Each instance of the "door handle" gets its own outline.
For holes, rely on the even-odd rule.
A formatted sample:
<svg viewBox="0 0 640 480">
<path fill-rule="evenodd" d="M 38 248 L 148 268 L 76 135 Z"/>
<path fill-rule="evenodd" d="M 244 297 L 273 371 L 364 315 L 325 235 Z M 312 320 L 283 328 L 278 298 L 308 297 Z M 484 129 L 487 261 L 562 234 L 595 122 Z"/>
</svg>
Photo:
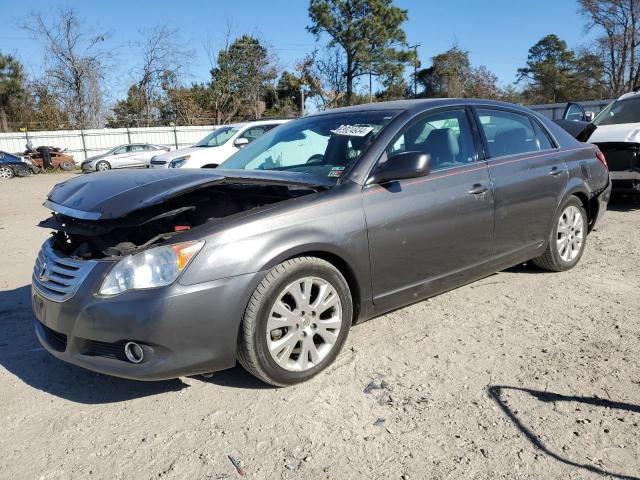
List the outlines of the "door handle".
<svg viewBox="0 0 640 480">
<path fill-rule="evenodd" d="M 488 187 L 478 183 L 477 183 L 472 186 L 472 188 L 467 192 L 472 195 L 478 195 L 483 194 L 488 191 Z"/>
<path fill-rule="evenodd" d="M 554 166 L 551 170 L 550 173 L 550 175 L 554 176 L 558 176 L 564 173 L 564 170 Z"/>
</svg>

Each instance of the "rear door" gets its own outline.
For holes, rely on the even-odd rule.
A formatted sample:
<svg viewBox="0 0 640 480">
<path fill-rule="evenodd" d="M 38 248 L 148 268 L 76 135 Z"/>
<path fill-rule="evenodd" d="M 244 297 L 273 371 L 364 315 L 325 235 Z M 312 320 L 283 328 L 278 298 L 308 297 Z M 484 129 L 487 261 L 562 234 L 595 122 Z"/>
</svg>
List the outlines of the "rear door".
<svg viewBox="0 0 640 480">
<path fill-rule="evenodd" d="M 477 268 L 490 259 L 492 251 L 493 227 L 492 198 L 487 163 L 478 159 L 470 112 L 462 106 L 427 114 L 412 122 L 392 141 L 379 161 L 394 161 L 394 154 L 410 151 L 419 151 L 429 154 L 431 159 L 431 173 L 426 177 L 396 181 L 386 185 L 370 185 L 364 188 L 363 201 L 369 239 L 374 303 L 382 309 L 416 300 L 463 283 L 472 279 Z"/>
<path fill-rule="evenodd" d="M 533 117 L 521 112 L 498 108 L 481 107 L 475 109 L 488 156 L 489 171 L 493 185 L 495 208 L 495 230 L 494 253 L 495 257 L 526 256 L 526 252 L 534 252 L 547 238 L 552 220 L 568 180 L 568 170 L 553 139 L 543 126 Z"/>
</svg>

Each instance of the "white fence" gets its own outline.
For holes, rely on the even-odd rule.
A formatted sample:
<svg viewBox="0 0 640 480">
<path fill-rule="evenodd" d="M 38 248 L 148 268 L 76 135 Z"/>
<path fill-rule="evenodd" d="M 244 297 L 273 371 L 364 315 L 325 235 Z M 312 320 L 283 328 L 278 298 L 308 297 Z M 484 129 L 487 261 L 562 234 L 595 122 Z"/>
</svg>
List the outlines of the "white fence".
<svg viewBox="0 0 640 480">
<path fill-rule="evenodd" d="M 118 145 L 130 143 L 147 143 L 167 146 L 175 149 L 193 145 L 217 127 L 212 125 L 210 126 L 192 126 L 160 127 L 104 129 L 47 131 L 29 132 L 0 133 L 0 150 L 12 153 L 24 152 L 27 142 L 31 141 L 34 147 L 42 145 L 59 147 L 72 154 L 78 163 L 89 157 L 103 153 Z"/>
</svg>

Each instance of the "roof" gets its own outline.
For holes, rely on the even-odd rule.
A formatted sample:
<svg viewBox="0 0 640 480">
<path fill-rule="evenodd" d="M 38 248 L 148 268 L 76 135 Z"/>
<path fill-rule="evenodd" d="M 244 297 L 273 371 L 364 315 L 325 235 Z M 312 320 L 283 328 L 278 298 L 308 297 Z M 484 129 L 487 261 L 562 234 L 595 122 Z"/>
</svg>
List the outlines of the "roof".
<svg viewBox="0 0 640 480">
<path fill-rule="evenodd" d="M 525 111 L 530 111 L 521 106 L 505 102 L 490 100 L 467 98 L 438 98 L 434 99 L 418 99 L 402 100 L 383 102 L 377 102 L 338 108 L 316 113 L 308 116 L 321 115 L 331 113 L 343 113 L 369 111 L 382 111 L 386 110 L 393 111 L 421 111 L 427 108 L 435 108 L 447 106 L 464 105 L 485 105 L 500 106 Z"/>
<path fill-rule="evenodd" d="M 286 123 L 292 119 L 261 119 L 261 120 L 233 123 L 234 124 L 221 125 L 217 128 L 224 127 L 234 127 L 241 128 L 247 126 L 257 126 L 271 124 L 279 124 Z"/>
</svg>

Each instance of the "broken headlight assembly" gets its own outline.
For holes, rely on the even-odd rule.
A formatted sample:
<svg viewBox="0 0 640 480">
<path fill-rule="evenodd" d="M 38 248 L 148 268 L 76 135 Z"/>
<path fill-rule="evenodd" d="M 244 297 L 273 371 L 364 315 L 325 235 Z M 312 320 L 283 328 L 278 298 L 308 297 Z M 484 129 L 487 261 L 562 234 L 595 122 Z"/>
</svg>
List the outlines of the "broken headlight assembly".
<svg viewBox="0 0 640 480">
<path fill-rule="evenodd" d="M 98 294 L 109 296 L 117 295 L 130 290 L 147 289 L 166 286 L 174 282 L 189 264 L 198 251 L 202 248 L 205 242 L 188 242 L 155 247 L 133 255 L 129 255 L 121 259 L 110 271 L 103 281 Z"/>
<path fill-rule="evenodd" d="M 178 157 L 173 159 L 169 164 L 169 168 L 180 168 L 189 160 L 190 156 L 191 155 L 186 155 L 184 156 Z"/>
</svg>

